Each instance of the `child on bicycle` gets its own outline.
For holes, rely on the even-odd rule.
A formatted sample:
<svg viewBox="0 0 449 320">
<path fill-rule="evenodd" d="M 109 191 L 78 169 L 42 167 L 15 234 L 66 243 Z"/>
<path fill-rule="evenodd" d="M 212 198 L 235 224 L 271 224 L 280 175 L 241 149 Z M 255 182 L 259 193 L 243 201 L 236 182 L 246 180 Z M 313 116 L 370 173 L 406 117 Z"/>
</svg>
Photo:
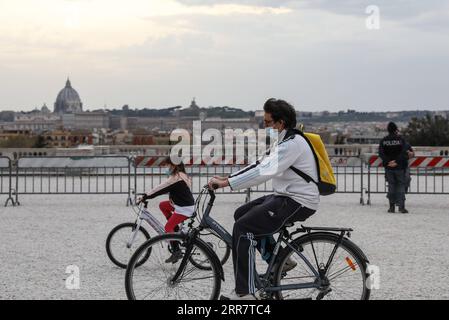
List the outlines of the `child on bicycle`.
<svg viewBox="0 0 449 320">
<path fill-rule="evenodd" d="M 193 216 L 194 210 L 194 198 L 191 189 L 192 186 L 191 179 L 187 174 L 183 163 L 175 164 L 169 156 L 165 161 L 167 164 L 167 173 L 168 179 L 146 194 L 142 200 L 152 199 L 165 194 L 169 194 L 169 200 L 160 202 L 159 207 L 167 220 L 165 227 L 165 232 L 170 233 L 179 232 L 179 224 Z M 165 262 L 168 263 L 176 263 L 182 256 L 178 243 L 173 243 L 172 254 Z"/>
</svg>

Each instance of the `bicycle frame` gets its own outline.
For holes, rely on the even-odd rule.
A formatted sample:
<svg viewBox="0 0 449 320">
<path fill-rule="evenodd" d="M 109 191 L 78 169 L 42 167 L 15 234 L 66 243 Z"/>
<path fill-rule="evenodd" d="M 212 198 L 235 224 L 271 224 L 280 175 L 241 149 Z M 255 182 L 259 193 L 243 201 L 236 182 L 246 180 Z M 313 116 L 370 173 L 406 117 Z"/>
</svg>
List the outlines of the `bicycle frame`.
<svg viewBox="0 0 449 320">
<path fill-rule="evenodd" d="M 138 217 L 136 221 L 136 226 L 135 230 L 131 233 L 130 237 L 127 243 L 127 248 L 131 248 L 136 238 L 138 231 L 142 225 L 145 220 L 159 236 L 165 234 L 165 229 L 164 227 L 159 220 L 154 217 L 147 209 L 147 202 L 142 209 L 139 206 L 139 210 Z"/>
<path fill-rule="evenodd" d="M 320 274 L 303 254 L 291 245 L 284 237 L 284 231 L 282 231 L 277 241 L 273 255 L 270 260 L 266 273 L 261 278 L 255 270 L 254 274 L 256 274 L 255 280 L 256 286 L 259 290 L 262 289 L 266 292 L 274 292 L 288 290 L 319 288 L 322 286 Z M 308 283 L 293 285 L 287 285 L 275 287 L 269 285 L 267 286 L 262 283 L 269 283 L 269 277 L 274 267 L 276 258 L 279 252 L 282 242 L 293 249 L 306 264 L 318 280 L 312 283 Z M 225 241 L 228 246 L 232 247 L 232 237 L 217 221 L 210 217 L 210 214 L 216 197 L 214 192 L 208 189 L 210 198 L 199 227 L 205 229 L 205 228 L 210 229 L 217 233 L 218 236 Z M 255 265 L 250 266 L 255 269 Z"/>
<path fill-rule="evenodd" d="M 318 280 L 318 283 L 313 283 L 296 285 L 292 285 L 277 287 L 271 287 L 266 289 L 267 292 L 283 290 L 308 289 L 309 288 L 319 288 L 327 284 L 323 281 L 331 265 L 337 251 L 344 238 L 345 234 L 349 234 L 354 230 L 345 228 L 309 228 L 302 226 L 302 228 L 298 229 L 290 235 L 290 240 L 296 233 L 306 233 L 311 234 L 313 230 L 322 231 L 328 231 L 339 232 L 338 239 L 332 251 L 324 268 L 320 269 L 317 258 L 313 243 L 311 243 L 316 265 L 319 270 L 316 270 L 312 263 L 308 259 L 304 257 L 300 250 L 291 245 L 291 243 L 287 241 L 289 238 L 284 237 L 282 232 L 279 238 L 278 243 L 283 242 L 297 254 L 306 264 Z"/>
<path fill-rule="evenodd" d="M 319 288 L 322 286 L 319 273 L 306 257 L 302 253 L 292 246 L 290 244 L 284 237 L 284 231 L 282 231 L 277 241 L 273 255 L 270 260 L 269 265 L 266 272 L 262 277 L 259 276 L 255 278 L 257 288 L 263 288 L 265 292 L 275 292 L 289 290 Z M 279 252 L 282 243 L 283 243 L 293 249 L 296 254 L 301 258 L 311 271 L 318 281 L 308 283 L 288 285 L 278 286 L 279 287 L 271 286 L 263 286 L 262 281 L 268 284 L 269 279 L 274 267 L 276 258 Z"/>
</svg>

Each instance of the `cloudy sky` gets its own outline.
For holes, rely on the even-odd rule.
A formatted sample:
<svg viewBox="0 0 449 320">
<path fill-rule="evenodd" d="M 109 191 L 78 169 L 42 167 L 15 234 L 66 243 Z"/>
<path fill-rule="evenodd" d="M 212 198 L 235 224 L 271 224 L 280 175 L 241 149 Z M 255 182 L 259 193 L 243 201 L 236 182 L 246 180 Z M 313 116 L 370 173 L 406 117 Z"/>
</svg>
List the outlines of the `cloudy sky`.
<svg viewBox="0 0 449 320">
<path fill-rule="evenodd" d="M 57 95 L 69 75 L 74 87 L 78 90 L 87 109 L 117 107 L 128 104 L 133 108 L 187 105 L 194 96 L 200 106 L 230 105 L 250 110 L 259 109 L 268 97 L 284 98 L 294 104 L 298 110 L 338 110 L 353 108 L 358 110 L 449 109 L 449 0 L 242 0 L 38 0 L 0 0 L 0 110 L 30 110 L 45 103 L 52 108 Z M 380 10 L 379 29 L 374 29 L 376 13 L 366 8 L 375 4 Z"/>
</svg>

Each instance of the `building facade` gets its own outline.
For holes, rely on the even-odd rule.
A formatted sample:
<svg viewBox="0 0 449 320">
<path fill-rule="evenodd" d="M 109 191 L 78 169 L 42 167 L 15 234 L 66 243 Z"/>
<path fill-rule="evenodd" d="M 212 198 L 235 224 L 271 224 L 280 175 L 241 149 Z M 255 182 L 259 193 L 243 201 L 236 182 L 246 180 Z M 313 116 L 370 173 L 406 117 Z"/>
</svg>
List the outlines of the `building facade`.
<svg viewBox="0 0 449 320">
<path fill-rule="evenodd" d="M 14 117 L 14 122 L 9 124 L 9 130 L 28 130 L 37 133 L 41 133 L 47 131 L 55 130 L 63 125 L 62 124 L 60 115 L 50 113 L 50 111 L 45 104 L 40 110 L 37 109 L 29 113 L 16 113 Z"/>
<path fill-rule="evenodd" d="M 100 112 L 86 112 L 68 113 L 62 115 L 62 121 L 64 129 L 73 130 L 82 130 L 105 129 L 110 129 L 110 118 L 108 113 L 102 111 Z"/>
</svg>

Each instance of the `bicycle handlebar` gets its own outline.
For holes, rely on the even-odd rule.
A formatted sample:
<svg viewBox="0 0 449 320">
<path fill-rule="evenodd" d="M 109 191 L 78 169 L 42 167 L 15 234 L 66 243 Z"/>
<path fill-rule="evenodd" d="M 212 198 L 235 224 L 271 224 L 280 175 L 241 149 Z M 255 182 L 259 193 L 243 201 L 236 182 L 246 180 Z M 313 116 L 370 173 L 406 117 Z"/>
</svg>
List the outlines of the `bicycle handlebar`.
<svg viewBox="0 0 449 320">
<path fill-rule="evenodd" d="M 209 187 L 209 185 L 205 185 L 203 188 L 203 190 L 207 190 L 211 198 L 210 203 L 213 203 L 216 197 L 215 192 L 219 187 L 217 184 L 213 184 L 212 188 Z"/>
<path fill-rule="evenodd" d="M 149 208 L 148 207 L 148 200 L 144 198 L 148 195 L 145 193 L 139 193 L 135 195 L 141 197 L 140 201 L 137 201 L 136 204 L 137 205 L 143 204 L 145 209 Z"/>
</svg>

